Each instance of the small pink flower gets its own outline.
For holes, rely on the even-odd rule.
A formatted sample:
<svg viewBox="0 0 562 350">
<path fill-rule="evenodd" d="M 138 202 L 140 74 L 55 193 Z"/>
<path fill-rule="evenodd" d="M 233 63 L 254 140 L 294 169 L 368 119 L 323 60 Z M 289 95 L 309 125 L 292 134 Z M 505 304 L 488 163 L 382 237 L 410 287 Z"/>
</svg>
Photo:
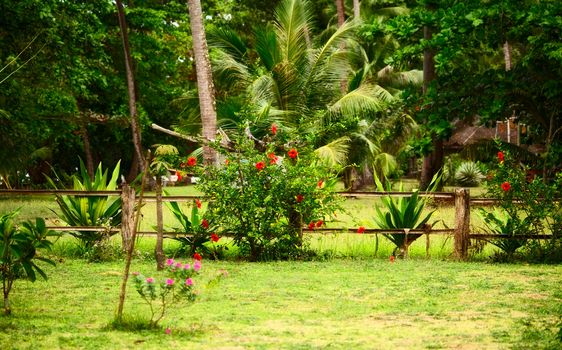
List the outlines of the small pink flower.
<svg viewBox="0 0 562 350">
<path fill-rule="evenodd" d="M 167 266 L 172 266 L 174 263 L 174 259 L 170 258 L 171 259 L 167 259 L 166 262 Z"/>
<path fill-rule="evenodd" d="M 154 278 L 150 277 L 146 279 L 146 283 L 150 284 L 154 283 Z"/>
<path fill-rule="evenodd" d="M 171 330 L 168 326 L 165 330 L 165 334 L 170 335 L 171 334 Z"/>
<path fill-rule="evenodd" d="M 134 276 L 138 276 L 141 274 L 137 271 L 132 273 Z"/>
<path fill-rule="evenodd" d="M 193 268 L 196 272 L 200 270 L 201 268 L 201 263 L 198 259 L 197 261 L 195 261 Z"/>
<path fill-rule="evenodd" d="M 193 284 L 193 280 L 191 278 L 187 278 L 185 282 L 186 285 L 188 286 L 192 286 Z"/>
<path fill-rule="evenodd" d="M 174 284 L 174 280 L 169 278 L 169 279 L 166 280 L 166 285 L 168 286 L 172 286 Z"/>
<path fill-rule="evenodd" d="M 186 270 L 188 270 L 192 267 L 191 266 L 188 262 L 187 264 L 185 264 L 183 268 Z"/>
<path fill-rule="evenodd" d="M 180 262 L 177 262 L 175 265 L 176 268 L 180 268 L 184 265 Z"/>
</svg>

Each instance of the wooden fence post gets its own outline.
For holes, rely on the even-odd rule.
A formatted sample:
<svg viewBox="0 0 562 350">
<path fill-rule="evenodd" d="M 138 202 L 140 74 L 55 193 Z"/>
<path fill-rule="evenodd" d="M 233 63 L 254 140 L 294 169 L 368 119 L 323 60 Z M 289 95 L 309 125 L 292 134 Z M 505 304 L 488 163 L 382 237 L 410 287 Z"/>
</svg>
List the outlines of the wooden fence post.
<svg viewBox="0 0 562 350">
<path fill-rule="evenodd" d="M 123 184 L 121 195 L 122 203 L 122 219 L 121 223 L 122 245 L 123 252 L 127 252 L 130 244 L 132 243 L 131 240 L 135 226 L 134 210 L 135 204 L 135 189 L 131 187 L 127 184 Z"/>
<path fill-rule="evenodd" d="M 463 188 L 455 189 L 455 220 L 454 243 L 454 249 L 455 257 L 460 260 L 465 260 L 467 257 L 468 248 L 470 237 L 469 238 L 470 230 L 470 194 L 468 189 Z"/>
</svg>

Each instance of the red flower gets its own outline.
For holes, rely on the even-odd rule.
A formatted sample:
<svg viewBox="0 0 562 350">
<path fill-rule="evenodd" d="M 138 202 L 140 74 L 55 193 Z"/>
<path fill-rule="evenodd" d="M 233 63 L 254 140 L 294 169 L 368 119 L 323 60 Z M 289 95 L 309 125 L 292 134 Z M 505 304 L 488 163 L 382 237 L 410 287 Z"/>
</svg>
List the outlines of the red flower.
<svg viewBox="0 0 562 350">
<path fill-rule="evenodd" d="M 256 170 L 257 169 L 259 171 L 263 170 L 265 167 L 265 163 L 262 161 L 255 163 Z"/>
<path fill-rule="evenodd" d="M 302 194 L 298 194 L 296 197 L 296 201 L 299 203 L 300 203 L 304 200 L 304 196 Z"/>
<path fill-rule="evenodd" d="M 365 231 L 365 227 L 361 226 L 357 229 L 357 233 L 360 234 L 364 233 Z"/>
<path fill-rule="evenodd" d="M 204 229 L 208 229 L 209 225 L 209 223 L 207 219 L 203 219 L 201 223 L 201 225 Z"/>
<path fill-rule="evenodd" d="M 394 263 L 395 259 L 395 256 L 391 255 L 389 259 L 390 263 Z"/>
<path fill-rule="evenodd" d="M 308 226 L 309 231 L 310 230 L 314 230 L 315 226 L 315 225 L 314 221 L 311 221 Z"/>
<path fill-rule="evenodd" d="M 218 242 L 220 238 L 216 233 L 212 233 L 214 234 L 211 234 L 211 240 L 214 242 Z"/>
<path fill-rule="evenodd" d="M 277 164 L 278 158 L 274 153 L 270 153 L 269 155 L 268 153 L 268 157 L 270 160 L 270 164 L 272 165 Z"/>
<path fill-rule="evenodd" d="M 298 155 L 298 154 L 297 150 L 293 148 L 294 149 L 292 149 L 288 151 L 288 155 L 290 158 L 295 159 Z"/>
<path fill-rule="evenodd" d="M 193 256 L 194 259 L 199 261 L 203 259 L 202 258 L 200 254 L 196 252 Z"/>
<path fill-rule="evenodd" d="M 415 111 L 419 112 L 420 110 L 420 106 L 418 105 L 419 106 L 415 106 Z"/>
<path fill-rule="evenodd" d="M 503 152 L 499 151 L 497 154 L 497 156 L 500 162 L 504 162 L 504 156 Z"/>
<path fill-rule="evenodd" d="M 226 159 L 225 161 L 225 165 L 228 166 L 229 164 L 229 159 Z"/>
<path fill-rule="evenodd" d="M 320 228 L 323 224 L 324 224 L 322 220 L 320 220 L 316 222 L 316 227 Z"/>
<path fill-rule="evenodd" d="M 502 190 L 506 192 L 509 191 L 511 187 L 510 183 L 506 181 L 507 182 L 502 183 L 501 186 Z"/>
<path fill-rule="evenodd" d="M 272 124 L 271 127 L 271 133 L 274 135 L 276 135 L 277 131 L 277 126 L 274 124 Z"/>
<path fill-rule="evenodd" d="M 180 182 L 181 182 L 182 178 L 182 176 L 180 172 L 178 171 L 176 171 L 177 181 Z"/>
<path fill-rule="evenodd" d="M 319 180 L 317 184 L 318 186 L 318 188 L 322 189 L 324 186 L 324 182 L 323 180 Z"/>
<path fill-rule="evenodd" d="M 198 209 L 201 209 L 202 205 L 201 201 L 198 199 L 197 198 L 195 202 Z"/>
<path fill-rule="evenodd" d="M 190 166 L 194 166 L 198 163 L 197 162 L 196 158 L 192 157 L 189 157 L 187 161 L 187 165 Z"/>
</svg>

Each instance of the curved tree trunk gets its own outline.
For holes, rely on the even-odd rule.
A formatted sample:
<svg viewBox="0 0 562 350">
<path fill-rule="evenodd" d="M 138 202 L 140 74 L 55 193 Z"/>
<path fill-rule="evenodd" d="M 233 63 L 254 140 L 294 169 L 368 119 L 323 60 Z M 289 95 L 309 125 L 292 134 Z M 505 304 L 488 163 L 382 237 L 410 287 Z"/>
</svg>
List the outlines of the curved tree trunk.
<svg viewBox="0 0 562 350">
<path fill-rule="evenodd" d="M 137 162 L 138 168 L 136 174 L 138 174 L 138 170 L 144 172 L 145 163 L 143 160 L 140 124 L 138 118 L 136 102 L 136 89 L 132 64 L 132 59 L 130 53 L 129 42 L 126 21 L 122 1 L 120 0 L 116 0 L 116 4 L 118 12 L 119 23 L 125 59 L 125 63 L 127 82 L 129 101 L 129 106 L 131 121 L 132 139 L 136 156 L 140 161 Z"/>
<path fill-rule="evenodd" d="M 196 68 L 198 92 L 201 115 L 203 137 L 211 140 L 215 139 L 217 124 L 217 118 L 215 104 L 215 94 L 209 57 L 203 21 L 202 10 L 200 0 L 188 0 L 189 13 L 193 44 L 194 58 Z M 217 156 L 215 151 L 210 146 L 203 146 L 204 164 L 216 164 Z"/>
</svg>

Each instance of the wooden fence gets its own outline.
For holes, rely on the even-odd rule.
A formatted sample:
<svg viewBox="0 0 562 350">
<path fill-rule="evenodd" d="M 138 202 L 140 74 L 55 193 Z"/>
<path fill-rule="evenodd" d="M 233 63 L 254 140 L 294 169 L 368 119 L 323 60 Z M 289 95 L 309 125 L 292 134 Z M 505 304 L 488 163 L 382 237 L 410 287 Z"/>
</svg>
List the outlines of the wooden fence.
<svg viewBox="0 0 562 350">
<path fill-rule="evenodd" d="M 460 188 L 452 192 L 420 192 L 419 196 L 435 198 L 437 205 L 454 203 L 455 213 L 455 224 L 453 229 L 434 229 L 430 227 L 423 229 L 378 229 L 366 228 L 362 234 L 402 233 L 409 234 L 454 234 L 454 256 L 462 261 L 466 259 L 471 239 L 509 239 L 513 238 L 542 239 L 550 239 L 554 236 L 548 234 L 523 236 L 519 235 L 515 237 L 484 233 L 470 233 L 470 212 L 471 206 L 483 206 L 496 204 L 500 200 L 491 198 L 471 198 L 468 189 Z M 42 196 L 67 195 L 88 197 L 111 196 L 120 196 L 122 200 L 122 222 L 120 228 L 110 228 L 91 226 L 85 227 L 51 226 L 47 228 L 58 231 L 98 231 L 121 232 L 124 244 L 132 237 L 132 233 L 135 228 L 134 221 L 135 208 L 138 202 L 134 189 L 124 185 L 120 191 L 87 191 L 65 190 L 0 190 L 0 196 Z M 399 197 L 410 197 L 412 192 L 338 192 L 342 197 L 351 198 L 377 198 L 386 196 Z M 165 196 L 160 199 L 165 202 L 175 201 L 186 202 L 201 198 L 201 196 Z M 315 232 L 322 233 L 341 232 L 356 233 L 358 228 L 315 228 Z M 156 202 L 159 198 L 155 195 L 145 195 L 142 202 Z M 167 237 L 175 237 L 183 234 L 176 232 L 162 232 Z M 153 235 L 157 233 L 156 231 L 139 231 L 138 234 Z"/>
</svg>

